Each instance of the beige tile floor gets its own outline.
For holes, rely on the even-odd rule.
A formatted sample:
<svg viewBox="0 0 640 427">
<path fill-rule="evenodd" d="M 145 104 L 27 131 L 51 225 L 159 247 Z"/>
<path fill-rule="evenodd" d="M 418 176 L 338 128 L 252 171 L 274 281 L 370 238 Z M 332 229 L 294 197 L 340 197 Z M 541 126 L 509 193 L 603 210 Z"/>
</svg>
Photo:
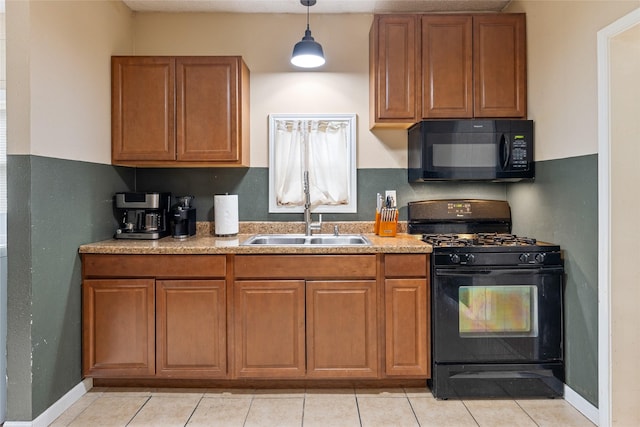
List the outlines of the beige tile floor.
<svg viewBox="0 0 640 427">
<path fill-rule="evenodd" d="M 286 390 L 144 389 L 94 388 L 60 416 L 51 426 L 68 426 L 151 426 L 155 427 L 176 426 L 223 426 L 266 427 L 270 426 L 339 427 L 361 426 L 366 427 L 442 426 L 451 427 L 480 426 L 494 427 L 507 426 L 545 426 L 562 427 L 595 426 L 590 421 L 569 404 L 561 399 L 499 400 L 435 400 L 428 389 L 314 389 Z"/>
</svg>

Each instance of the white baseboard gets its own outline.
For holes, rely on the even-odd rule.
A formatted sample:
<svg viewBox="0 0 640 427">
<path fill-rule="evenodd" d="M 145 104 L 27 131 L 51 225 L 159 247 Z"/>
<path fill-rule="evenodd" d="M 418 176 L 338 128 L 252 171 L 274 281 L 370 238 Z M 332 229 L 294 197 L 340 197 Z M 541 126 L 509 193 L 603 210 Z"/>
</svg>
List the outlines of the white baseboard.
<svg viewBox="0 0 640 427">
<path fill-rule="evenodd" d="M 574 407 L 596 425 L 599 425 L 599 409 L 592 404 L 568 386 L 565 383 L 564 390 L 564 400 L 566 401 Z"/>
<path fill-rule="evenodd" d="M 66 410 L 70 407 L 93 387 L 93 382 L 92 378 L 87 378 L 73 388 L 47 409 L 33 421 L 5 421 L 2 427 L 46 427 L 52 423 L 56 419 Z"/>
</svg>

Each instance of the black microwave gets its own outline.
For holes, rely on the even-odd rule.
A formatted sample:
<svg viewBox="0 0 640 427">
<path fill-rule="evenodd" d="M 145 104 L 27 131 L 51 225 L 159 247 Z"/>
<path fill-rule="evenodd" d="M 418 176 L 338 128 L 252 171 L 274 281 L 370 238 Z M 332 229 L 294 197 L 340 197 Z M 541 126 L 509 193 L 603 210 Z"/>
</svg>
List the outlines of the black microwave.
<svg viewBox="0 0 640 427">
<path fill-rule="evenodd" d="M 460 181 L 516 181 L 535 178 L 533 121 L 529 120 L 433 120 L 419 122 L 408 129 L 408 182 L 455 180 Z"/>
</svg>

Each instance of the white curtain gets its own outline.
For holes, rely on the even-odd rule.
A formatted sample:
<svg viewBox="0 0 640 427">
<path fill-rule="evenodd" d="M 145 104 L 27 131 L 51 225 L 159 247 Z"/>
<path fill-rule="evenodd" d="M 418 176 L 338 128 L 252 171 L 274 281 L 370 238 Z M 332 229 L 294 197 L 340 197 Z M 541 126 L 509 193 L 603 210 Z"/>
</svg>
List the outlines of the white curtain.
<svg viewBox="0 0 640 427">
<path fill-rule="evenodd" d="M 279 206 L 304 206 L 303 175 L 305 170 L 309 171 L 311 201 L 312 205 L 334 205 L 347 204 L 349 200 L 349 190 L 348 185 L 349 169 L 347 124 L 339 121 L 313 120 L 289 120 L 278 121 L 275 137 L 275 152 L 276 172 L 275 181 L 276 201 Z"/>
</svg>

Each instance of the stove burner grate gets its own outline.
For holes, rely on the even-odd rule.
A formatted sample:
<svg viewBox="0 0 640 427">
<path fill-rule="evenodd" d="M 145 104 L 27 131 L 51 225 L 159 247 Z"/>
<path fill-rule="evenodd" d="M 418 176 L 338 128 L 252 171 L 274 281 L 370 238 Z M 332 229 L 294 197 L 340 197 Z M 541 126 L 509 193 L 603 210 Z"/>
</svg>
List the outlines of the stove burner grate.
<svg viewBox="0 0 640 427">
<path fill-rule="evenodd" d="M 536 238 L 522 237 L 516 235 L 505 233 L 479 233 L 477 236 L 478 245 L 514 246 L 536 245 Z"/>
<path fill-rule="evenodd" d="M 437 247 L 465 247 L 472 246 L 476 243 L 473 238 L 465 238 L 460 236 L 456 234 L 424 234 L 423 237 L 423 241 Z"/>
<path fill-rule="evenodd" d="M 422 240 L 436 247 L 463 247 L 486 246 L 531 246 L 536 245 L 536 239 L 527 237 L 522 237 L 507 233 L 477 233 L 479 234 L 461 236 L 457 234 L 424 234 Z"/>
</svg>

